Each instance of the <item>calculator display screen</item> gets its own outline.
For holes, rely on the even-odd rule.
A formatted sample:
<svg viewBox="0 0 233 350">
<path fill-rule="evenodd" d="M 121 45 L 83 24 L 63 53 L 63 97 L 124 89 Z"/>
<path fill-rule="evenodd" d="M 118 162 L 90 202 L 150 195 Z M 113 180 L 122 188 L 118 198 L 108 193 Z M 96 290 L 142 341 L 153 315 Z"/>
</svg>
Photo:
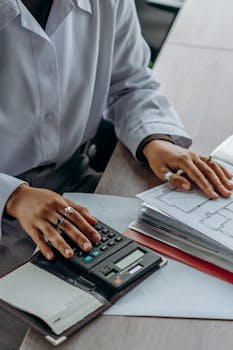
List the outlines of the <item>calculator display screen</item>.
<svg viewBox="0 0 233 350">
<path fill-rule="evenodd" d="M 145 253 L 141 250 L 139 248 L 124 258 L 120 260 L 115 264 L 118 268 L 123 269 L 129 266 L 129 265 L 137 260 L 143 256 L 144 256 Z"/>
</svg>

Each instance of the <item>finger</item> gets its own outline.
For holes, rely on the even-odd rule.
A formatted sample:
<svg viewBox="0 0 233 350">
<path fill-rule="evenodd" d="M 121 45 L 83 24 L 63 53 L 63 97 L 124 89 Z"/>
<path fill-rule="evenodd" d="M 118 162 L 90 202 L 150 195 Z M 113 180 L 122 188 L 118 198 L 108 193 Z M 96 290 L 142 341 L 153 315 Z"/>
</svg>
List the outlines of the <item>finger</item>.
<svg viewBox="0 0 233 350">
<path fill-rule="evenodd" d="M 39 249 L 44 256 L 46 258 L 49 260 L 53 260 L 54 258 L 54 254 L 52 250 L 46 242 L 42 232 L 38 229 L 36 228 L 34 228 L 29 232 L 28 233 Z"/>
<path fill-rule="evenodd" d="M 186 191 L 190 190 L 191 186 L 191 184 L 187 179 L 182 176 L 175 173 L 173 173 L 169 182 L 171 185 L 177 188 L 182 189 Z M 158 174 L 158 175 L 164 182 L 165 178 L 165 174 L 169 172 L 171 172 L 171 168 L 170 170 L 168 167 L 162 166 Z"/>
<path fill-rule="evenodd" d="M 90 225 L 87 221 L 80 213 L 75 210 L 72 214 L 70 214 L 68 218 L 66 218 L 60 226 L 61 229 L 70 236 L 71 233 L 73 238 L 74 234 L 74 230 L 79 237 L 80 234 L 80 230 L 84 236 L 88 237 L 91 241 L 96 242 L 100 241 L 101 237 L 99 233 L 95 230 L 93 226 Z M 90 242 L 86 239 L 89 243 L 90 245 Z M 71 223 L 73 224 L 71 227 Z M 54 218 L 56 221 L 57 219 Z"/>
<path fill-rule="evenodd" d="M 60 225 L 59 224 L 59 229 L 63 232 L 67 234 L 81 249 L 85 251 L 89 251 L 92 247 L 92 245 L 89 239 L 88 238 L 89 233 L 87 231 L 85 232 L 79 229 L 69 221 L 65 219 L 64 219 Z M 90 229 L 94 231 L 94 235 L 95 240 L 93 241 L 98 242 L 101 238 L 101 237 L 97 231 L 93 229 L 93 227 L 88 224 Z M 93 233 L 89 235 L 93 237 Z M 75 217 L 75 213 L 71 215 L 73 216 L 74 215 Z"/>
<path fill-rule="evenodd" d="M 66 200 L 67 204 L 70 206 L 82 215 L 91 225 L 95 225 L 97 221 L 89 212 L 87 208 L 77 204 L 67 199 Z"/>
<path fill-rule="evenodd" d="M 205 162 L 200 159 L 198 159 L 194 162 L 197 166 L 206 177 L 209 181 L 220 194 L 225 197 L 229 197 L 231 194 L 231 193 L 222 182 L 215 172 L 209 165 L 210 162 Z"/>
<path fill-rule="evenodd" d="M 222 165 L 219 163 L 215 161 L 211 160 L 211 157 L 209 158 L 201 156 L 200 158 L 206 163 L 208 163 L 208 165 L 212 167 L 212 165 L 218 164 L 217 165 L 220 167 L 227 179 L 232 179 L 233 175 Z"/>
<path fill-rule="evenodd" d="M 74 242 L 85 252 L 87 252 L 91 250 L 92 249 L 92 245 L 89 239 L 78 229 L 71 223 L 69 221 L 65 220 L 59 227 L 62 231 L 63 232 L 65 232 L 68 237 Z"/>
<path fill-rule="evenodd" d="M 204 175 L 192 161 L 182 160 L 181 160 L 180 164 L 180 168 L 186 173 L 193 182 L 197 184 L 197 185 L 209 198 L 214 199 L 218 198 L 219 197 L 217 193 L 216 193 L 211 185 Z"/>
<path fill-rule="evenodd" d="M 73 250 L 69 245 L 57 231 L 51 224 L 45 221 L 41 221 L 38 226 L 38 227 L 40 230 L 44 235 L 59 252 L 66 258 L 70 258 L 74 255 L 74 251 Z"/>
<path fill-rule="evenodd" d="M 66 217 L 68 221 L 72 222 L 77 229 L 77 234 L 81 231 L 83 235 L 87 236 L 91 241 L 96 242 L 100 241 L 101 238 L 99 234 L 90 223 L 86 220 L 84 216 L 77 211 L 74 207 L 76 207 L 77 209 L 77 205 L 71 201 L 68 200 L 66 203 L 61 196 L 62 200 L 63 201 L 58 201 L 55 206 L 54 208 L 56 208 L 57 212 L 61 214 L 62 216 L 65 215 L 65 208 L 67 207 L 67 203 L 74 209 L 74 213 L 71 213 Z M 49 221 L 52 225 L 56 225 L 56 220 L 57 222 L 58 216 L 54 217 L 54 213 L 50 210 L 47 214 L 46 217 L 47 221 Z M 89 243 L 89 247 L 85 243 L 85 249 L 83 250 L 90 250 L 91 244 L 88 239 L 86 239 L 86 243 Z M 96 223 L 96 219 L 95 219 L 90 216 L 87 217 L 92 218 L 93 225 L 94 224 Z M 87 208 L 81 207 L 84 211 L 84 212 L 88 212 Z M 78 206 L 79 210 L 81 206 Z M 64 230 L 65 233 L 69 233 L 67 232 Z M 61 228 L 64 229 L 64 227 Z"/>
<path fill-rule="evenodd" d="M 178 189 L 181 189 L 185 191 L 189 191 L 191 187 L 191 184 L 187 179 L 180 175 L 174 173 L 171 178 L 170 183 L 170 184 Z"/>
<path fill-rule="evenodd" d="M 229 180 L 233 178 L 233 176 L 225 167 L 218 163 L 219 167 L 221 168 L 225 175 Z"/>
<path fill-rule="evenodd" d="M 229 178 L 224 171 L 224 168 L 227 172 L 227 170 L 219 164 L 211 161 L 207 163 L 209 167 L 211 167 L 218 177 L 223 184 L 227 189 L 231 190 L 233 189 L 233 185 L 229 180 Z M 229 172 L 228 174 L 230 175 Z"/>
</svg>

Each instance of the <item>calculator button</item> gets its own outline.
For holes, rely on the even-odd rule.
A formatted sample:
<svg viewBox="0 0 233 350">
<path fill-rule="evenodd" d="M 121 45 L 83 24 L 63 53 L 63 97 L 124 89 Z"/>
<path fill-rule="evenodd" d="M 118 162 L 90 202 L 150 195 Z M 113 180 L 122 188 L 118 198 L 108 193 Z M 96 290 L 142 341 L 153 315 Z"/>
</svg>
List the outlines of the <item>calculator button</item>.
<svg viewBox="0 0 233 350">
<path fill-rule="evenodd" d="M 97 224 L 93 227 L 98 231 L 99 231 L 103 229 L 103 226 L 102 226 L 98 224 Z"/>
<path fill-rule="evenodd" d="M 112 232 L 111 231 L 108 235 L 109 238 L 113 238 L 115 235 L 116 234 Z"/>
<path fill-rule="evenodd" d="M 109 232 L 109 230 L 108 229 L 104 229 L 100 232 L 104 234 L 110 233 Z"/>
<path fill-rule="evenodd" d="M 105 251 L 109 248 L 105 245 L 100 248 L 102 251 Z"/>
<path fill-rule="evenodd" d="M 92 250 L 89 254 L 94 258 L 98 257 L 101 253 L 97 250 L 93 251 Z"/>
<path fill-rule="evenodd" d="M 114 241 L 119 242 L 123 240 L 123 238 L 119 236 L 114 239 L 116 240 Z"/>
<path fill-rule="evenodd" d="M 108 240 L 108 238 L 104 236 L 101 238 L 102 243 L 103 242 L 109 241 Z"/>
<path fill-rule="evenodd" d="M 83 258 L 83 262 L 86 263 L 88 263 L 92 261 L 93 259 L 93 257 L 89 255 L 87 255 L 87 256 Z"/>
<path fill-rule="evenodd" d="M 91 244 L 95 247 L 96 247 L 100 246 L 100 242 L 94 242 Z"/>
<path fill-rule="evenodd" d="M 109 241 L 108 246 L 112 247 L 113 246 L 115 245 L 115 242 L 113 241 Z"/>
<path fill-rule="evenodd" d="M 81 257 L 83 256 L 83 252 L 78 250 L 78 252 L 76 249 L 75 254 L 76 256 Z"/>
</svg>

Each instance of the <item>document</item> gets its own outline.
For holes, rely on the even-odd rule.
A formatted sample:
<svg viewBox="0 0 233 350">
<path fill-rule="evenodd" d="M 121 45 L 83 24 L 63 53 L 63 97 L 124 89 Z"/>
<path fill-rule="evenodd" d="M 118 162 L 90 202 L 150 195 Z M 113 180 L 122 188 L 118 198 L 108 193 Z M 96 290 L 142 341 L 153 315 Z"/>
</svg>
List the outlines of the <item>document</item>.
<svg viewBox="0 0 233 350">
<path fill-rule="evenodd" d="M 165 214 L 174 218 L 179 222 L 186 224 L 192 229 L 194 229 L 204 237 L 218 243 L 231 250 L 233 250 L 233 233 L 232 229 L 233 225 L 233 196 L 226 198 L 220 197 L 216 200 L 208 199 L 200 190 L 195 187 L 190 192 L 186 192 L 174 188 L 167 183 L 144 192 L 138 195 L 139 198 L 148 203 L 156 210 L 157 209 Z M 233 167 L 231 167 L 232 171 L 233 174 Z"/>
</svg>

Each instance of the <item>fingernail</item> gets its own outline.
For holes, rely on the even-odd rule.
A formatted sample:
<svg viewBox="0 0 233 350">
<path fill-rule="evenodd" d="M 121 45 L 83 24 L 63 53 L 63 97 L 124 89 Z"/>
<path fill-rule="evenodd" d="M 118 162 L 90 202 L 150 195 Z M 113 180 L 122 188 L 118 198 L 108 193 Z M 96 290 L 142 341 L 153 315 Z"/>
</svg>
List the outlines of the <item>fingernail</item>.
<svg viewBox="0 0 233 350">
<path fill-rule="evenodd" d="M 52 260 L 53 258 L 53 254 L 49 253 L 46 253 L 46 257 L 48 260 Z"/>
<path fill-rule="evenodd" d="M 68 248 L 67 249 L 66 248 L 64 252 L 67 257 L 69 257 L 73 256 L 73 250 L 72 250 Z"/>
<path fill-rule="evenodd" d="M 90 249 L 91 248 L 91 244 L 87 242 L 86 241 L 83 245 L 83 249 L 86 250 Z"/>
<path fill-rule="evenodd" d="M 216 192 L 210 191 L 208 191 L 209 195 L 214 199 L 220 198 L 219 197 L 219 196 Z"/>
<path fill-rule="evenodd" d="M 227 192 L 225 196 L 227 198 L 231 197 L 232 193 L 231 192 Z"/>
<path fill-rule="evenodd" d="M 94 239 L 96 240 L 100 240 L 101 237 L 100 236 L 98 233 L 95 233 L 93 236 Z"/>
<path fill-rule="evenodd" d="M 182 184 L 182 186 L 181 186 L 183 190 L 187 191 L 190 190 L 190 185 L 188 184 Z"/>
</svg>

